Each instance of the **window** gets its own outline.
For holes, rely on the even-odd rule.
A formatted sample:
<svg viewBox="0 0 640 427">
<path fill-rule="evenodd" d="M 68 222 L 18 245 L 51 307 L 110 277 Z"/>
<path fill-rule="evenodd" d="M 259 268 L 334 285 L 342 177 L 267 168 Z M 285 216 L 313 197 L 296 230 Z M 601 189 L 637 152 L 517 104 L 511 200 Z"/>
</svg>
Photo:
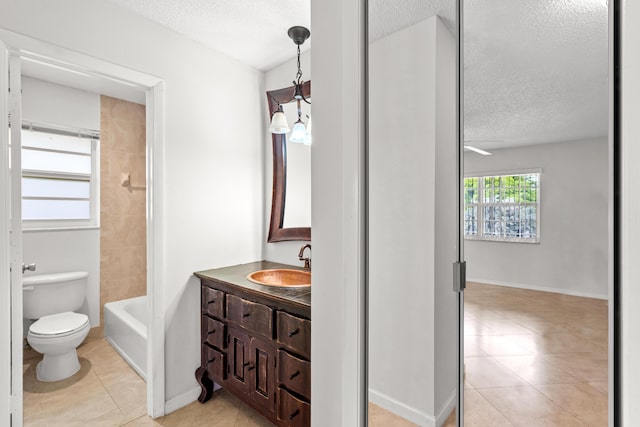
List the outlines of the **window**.
<svg viewBox="0 0 640 427">
<path fill-rule="evenodd" d="M 538 243 L 540 234 L 539 223 L 540 199 L 540 170 L 525 173 L 473 176 L 464 178 L 464 233 L 466 239 L 489 240 L 494 241 Z"/>
<path fill-rule="evenodd" d="M 30 127 L 22 130 L 22 216 L 24 228 L 47 228 L 97 226 L 98 198 L 97 181 L 97 134 L 74 134 L 53 130 L 34 129 Z"/>
</svg>

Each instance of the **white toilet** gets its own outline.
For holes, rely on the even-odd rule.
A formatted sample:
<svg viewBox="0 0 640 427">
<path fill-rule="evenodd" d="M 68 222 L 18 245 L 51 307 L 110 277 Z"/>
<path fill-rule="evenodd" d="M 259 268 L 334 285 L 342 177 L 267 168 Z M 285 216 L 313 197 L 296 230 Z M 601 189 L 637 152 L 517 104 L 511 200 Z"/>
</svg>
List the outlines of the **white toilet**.
<svg viewBox="0 0 640 427">
<path fill-rule="evenodd" d="M 23 277 L 23 317 L 27 319 L 39 319 L 31 325 L 26 339 L 33 349 L 44 355 L 43 360 L 38 363 L 36 370 L 38 380 L 49 382 L 63 380 L 75 374 L 80 368 L 76 349 L 85 339 L 90 329 L 90 325 L 88 315 L 73 312 L 81 308 L 85 300 L 88 272 L 71 272 L 52 274 L 27 276 Z"/>
</svg>

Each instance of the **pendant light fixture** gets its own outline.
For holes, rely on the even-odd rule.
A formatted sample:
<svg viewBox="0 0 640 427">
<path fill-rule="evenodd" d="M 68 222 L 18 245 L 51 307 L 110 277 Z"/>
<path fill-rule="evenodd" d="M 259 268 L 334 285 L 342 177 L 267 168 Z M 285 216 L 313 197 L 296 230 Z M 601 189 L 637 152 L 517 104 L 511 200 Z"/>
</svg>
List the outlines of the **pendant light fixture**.
<svg viewBox="0 0 640 427">
<path fill-rule="evenodd" d="M 297 107 L 298 118 L 294 124 L 289 137 L 289 141 L 293 143 L 302 143 L 306 145 L 311 145 L 311 136 L 310 119 L 308 115 L 309 123 L 306 127 L 302 119 L 301 102 L 312 103 L 304 97 L 302 86 L 304 82 L 302 79 L 302 72 L 300 62 L 300 47 L 310 36 L 310 32 L 307 28 L 300 26 L 293 26 L 288 31 L 288 35 L 297 46 L 297 69 L 296 78 L 293 82 L 295 88 L 293 97 L 296 101 Z M 272 134 L 286 134 L 290 130 L 284 113 L 282 104 L 280 104 L 277 111 L 273 114 L 269 130 Z"/>
</svg>

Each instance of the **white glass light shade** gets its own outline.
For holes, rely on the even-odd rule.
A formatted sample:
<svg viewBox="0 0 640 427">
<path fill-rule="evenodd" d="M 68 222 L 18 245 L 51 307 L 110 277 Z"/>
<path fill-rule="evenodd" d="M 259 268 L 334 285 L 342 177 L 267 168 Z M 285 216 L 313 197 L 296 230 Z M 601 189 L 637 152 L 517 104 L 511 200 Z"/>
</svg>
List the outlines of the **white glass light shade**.
<svg viewBox="0 0 640 427">
<path fill-rule="evenodd" d="M 283 111 L 280 110 L 275 112 L 272 118 L 271 123 L 269 129 L 270 132 L 276 134 L 284 134 L 288 132 L 289 128 L 286 117 Z"/>
<path fill-rule="evenodd" d="M 304 143 L 306 136 L 306 130 L 304 125 L 302 121 L 298 120 L 294 125 L 289 138 L 289 141 L 293 143 Z"/>
</svg>

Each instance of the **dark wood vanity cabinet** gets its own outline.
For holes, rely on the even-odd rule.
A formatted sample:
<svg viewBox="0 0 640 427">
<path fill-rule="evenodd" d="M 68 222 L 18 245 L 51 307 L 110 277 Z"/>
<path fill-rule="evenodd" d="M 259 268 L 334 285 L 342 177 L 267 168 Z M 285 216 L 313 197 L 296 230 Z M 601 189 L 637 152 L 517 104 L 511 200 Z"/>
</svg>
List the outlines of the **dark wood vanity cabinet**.
<svg viewBox="0 0 640 427">
<path fill-rule="evenodd" d="M 278 426 L 310 426 L 310 395 L 311 387 L 310 342 L 311 335 L 310 308 L 297 304 L 289 305 L 285 299 L 252 292 L 246 292 L 240 287 L 201 277 L 201 365 L 196 371 L 196 377 L 202 389 L 199 401 L 203 403 L 212 397 L 213 381 L 240 398 Z"/>
</svg>

